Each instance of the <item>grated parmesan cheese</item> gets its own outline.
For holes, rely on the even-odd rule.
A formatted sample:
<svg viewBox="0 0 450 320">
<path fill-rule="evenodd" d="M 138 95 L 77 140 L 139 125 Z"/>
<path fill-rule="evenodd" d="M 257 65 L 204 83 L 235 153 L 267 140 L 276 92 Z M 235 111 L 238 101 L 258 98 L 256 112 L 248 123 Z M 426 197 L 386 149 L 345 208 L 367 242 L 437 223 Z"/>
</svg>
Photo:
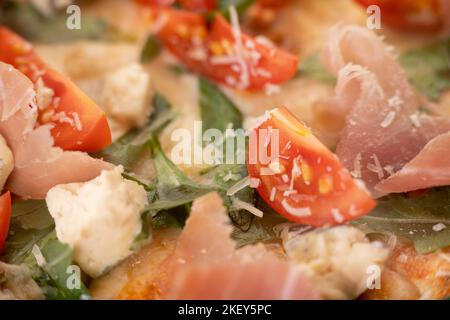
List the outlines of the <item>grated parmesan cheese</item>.
<svg viewBox="0 0 450 320">
<path fill-rule="evenodd" d="M 239 181 L 234 185 L 228 189 L 227 194 L 228 196 L 232 196 L 234 195 L 241 190 L 249 186 L 250 186 L 250 177 L 248 176 Z"/>
<path fill-rule="evenodd" d="M 291 141 L 287 141 L 289 142 L 285 145 L 285 150 L 290 150 L 291 149 L 291 145 L 292 145 Z"/>
<path fill-rule="evenodd" d="M 302 172 L 298 164 L 298 160 L 296 159 L 294 159 L 293 164 L 292 171 L 291 169 L 291 174 L 290 189 L 293 190 L 294 188 L 294 186 L 295 178 L 300 177 L 302 174 Z"/>
<path fill-rule="evenodd" d="M 411 116 L 410 114 L 410 119 L 413 125 L 417 128 L 421 127 L 421 123 L 419 118 L 417 114 L 412 114 Z"/>
<path fill-rule="evenodd" d="M 46 265 L 46 260 L 41 251 L 39 247 L 35 244 L 32 248 L 32 253 L 36 260 L 37 265 L 40 267 L 42 267 Z"/>
<path fill-rule="evenodd" d="M 374 153 L 371 157 L 374 161 L 374 164 L 369 163 L 367 166 L 367 169 L 377 174 L 380 180 L 384 178 L 384 171 L 378 158 Z"/>
<path fill-rule="evenodd" d="M 249 73 L 248 66 L 244 58 L 244 51 L 240 27 L 238 19 L 238 15 L 235 7 L 230 5 L 229 10 L 232 29 L 232 33 L 235 41 L 236 57 L 237 61 L 241 68 L 240 81 L 239 85 L 240 89 L 245 89 L 249 87 L 250 81 L 250 77 Z"/>
<path fill-rule="evenodd" d="M 251 40 L 247 40 L 245 44 L 245 46 L 246 48 L 252 50 L 250 49 L 255 49 L 255 45 L 253 41 Z"/>
<path fill-rule="evenodd" d="M 389 175 L 393 175 L 394 173 L 394 167 L 390 165 L 388 165 L 384 167 L 384 169 Z"/>
<path fill-rule="evenodd" d="M 255 38 L 255 41 L 259 44 L 264 46 L 268 48 L 273 48 L 274 46 L 273 42 L 265 36 L 259 35 Z"/>
<path fill-rule="evenodd" d="M 63 111 L 61 112 L 59 112 L 53 115 L 51 118 L 52 121 L 57 121 L 61 123 L 66 123 L 72 126 L 75 126 L 74 121 L 71 117 L 67 116 L 67 114 Z"/>
<path fill-rule="evenodd" d="M 45 85 L 42 79 L 43 78 L 39 78 L 36 83 L 35 87 L 36 91 L 36 102 L 39 109 L 39 110 L 43 110 L 50 106 L 54 96 L 54 90 L 46 86 Z"/>
<path fill-rule="evenodd" d="M 283 201 L 281 203 L 284 209 L 290 214 L 297 217 L 304 217 L 311 216 L 312 214 L 310 208 L 297 208 L 290 206 L 286 199 L 283 199 Z"/>
<path fill-rule="evenodd" d="M 285 167 L 278 161 L 280 160 L 273 160 L 275 161 L 271 161 L 268 167 L 275 174 L 280 174 L 284 172 L 285 172 Z"/>
<path fill-rule="evenodd" d="M 232 200 L 232 204 L 234 209 L 239 210 L 245 210 L 253 214 L 258 217 L 262 218 L 264 213 L 253 205 L 249 203 L 243 201 L 239 199 L 234 197 Z"/>
<path fill-rule="evenodd" d="M 230 171 L 228 171 L 228 172 L 223 178 L 224 181 L 227 182 L 231 180 L 235 180 L 236 181 L 241 178 L 241 175 L 237 174 L 234 174 Z"/>
<path fill-rule="evenodd" d="M 290 189 L 292 190 L 287 190 L 283 192 L 283 196 L 287 197 L 293 194 L 296 194 L 297 192 L 297 190 L 294 190 Z"/>
<path fill-rule="evenodd" d="M 259 180 L 261 179 L 255 178 L 250 178 L 250 182 L 249 184 L 251 188 L 258 188 L 258 185 L 259 187 L 261 181 Z"/>
<path fill-rule="evenodd" d="M 82 131 L 82 124 L 78 113 L 74 112 L 72 112 L 72 119 L 73 117 L 75 127 L 78 131 Z"/>
<path fill-rule="evenodd" d="M 393 122 L 396 116 L 396 112 L 394 111 L 390 111 L 381 123 L 380 125 L 382 128 L 386 128 L 390 126 Z"/>
<path fill-rule="evenodd" d="M 255 74 L 262 77 L 269 79 L 272 78 L 272 72 L 271 74 L 268 70 L 261 68 L 256 68 L 256 70 L 254 70 Z"/>
<path fill-rule="evenodd" d="M 442 223 L 438 223 L 438 224 L 433 225 L 432 230 L 436 232 L 439 232 L 445 229 L 446 229 L 446 225 Z"/>
<path fill-rule="evenodd" d="M 350 206 L 348 212 L 349 215 L 353 216 L 357 216 L 358 214 L 359 213 L 354 204 L 353 204 L 351 205 Z"/>
<path fill-rule="evenodd" d="M 400 108 L 404 103 L 405 102 L 401 99 L 399 90 L 396 90 L 395 95 L 392 97 L 388 99 L 388 103 L 389 107 L 396 109 L 394 110 L 399 110 Z"/>
<path fill-rule="evenodd" d="M 235 56 L 222 55 L 220 56 L 212 56 L 210 59 L 211 64 L 216 65 L 227 65 L 232 64 L 232 67 L 233 71 L 237 72 L 241 70 L 239 66 L 235 64 L 239 62 L 238 61 Z"/>
<path fill-rule="evenodd" d="M 350 172 L 353 177 L 358 179 L 362 177 L 361 168 L 361 163 L 362 157 L 361 153 L 358 153 L 356 157 L 355 157 L 353 162 L 354 168 L 355 169 L 351 172 Z"/>
<path fill-rule="evenodd" d="M 331 211 L 331 213 L 335 221 L 340 224 L 340 223 L 344 222 L 344 219 L 339 209 L 335 208 L 334 207 Z"/>
<path fill-rule="evenodd" d="M 272 203 L 275 199 L 276 193 L 276 191 L 277 191 L 275 187 L 272 187 L 270 195 L 270 198 L 269 198 Z"/>
</svg>

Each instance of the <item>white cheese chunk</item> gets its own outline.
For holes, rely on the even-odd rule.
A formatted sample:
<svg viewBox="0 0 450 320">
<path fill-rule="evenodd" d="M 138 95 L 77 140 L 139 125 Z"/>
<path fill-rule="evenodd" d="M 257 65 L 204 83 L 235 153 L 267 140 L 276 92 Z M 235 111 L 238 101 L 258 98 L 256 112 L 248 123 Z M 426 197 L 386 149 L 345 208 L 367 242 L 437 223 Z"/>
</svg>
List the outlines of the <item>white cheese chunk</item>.
<svg viewBox="0 0 450 320">
<path fill-rule="evenodd" d="M 11 151 L 6 142 L 4 138 L 0 134 L 0 191 L 2 190 L 5 184 L 7 179 L 13 170 L 14 166 L 14 160 L 12 151 Z"/>
<path fill-rule="evenodd" d="M 52 102 L 54 95 L 54 90 L 46 86 L 45 85 L 42 79 L 43 78 L 39 78 L 36 83 L 35 87 L 36 93 L 36 102 L 39 109 L 40 110 L 45 110 Z"/>
<path fill-rule="evenodd" d="M 139 64 L 132 64 L 121 68 L 111 73 L 106 76 L 101 99 L 101 104 L 106 113 L 113 118 L 134 127 L 139 127 L 143 125 L 147 122 L 149 116 L 153 110 L 151 100 L 153 93 L 151 86 L 150 77 Z"/>
<path fill-rule="evenodd" d="M 69 244 L 74 249 L 74 259 L 86 273 L 93 277 L 99 276 L 106 268 L 114 265 L 132 253 L 131 246 L 136 236 L 140 233 L 142 228 L 141 213 L 147 203 L 147 197 L 144 188 L 135 182 L 122 178 L 123 167 L 119 166 L 109 171 L 103 171 L 101 175 L 90 181 L 83 183 L 73 183 L 55 186 L 48 192 L 46 200 L 49 211 L 55 221 L 57 237 L 61 242 Z"/>
<path fill-rule="evenodd" d="M 305 232 L 302 228 L 301 232 L 284 232 L 283 244 L 289 259 L 311 277 L 321 292 L 323 297 L 327 299 L 354 299 L 368 289 L 368 271 L 375 266 L 381 269 L 390 252 L 378 242 L 369 242 L 364 233 L 356 228 L 349 226 L 338 226 L 327 229 L 321 229 Z"/>
</svg>

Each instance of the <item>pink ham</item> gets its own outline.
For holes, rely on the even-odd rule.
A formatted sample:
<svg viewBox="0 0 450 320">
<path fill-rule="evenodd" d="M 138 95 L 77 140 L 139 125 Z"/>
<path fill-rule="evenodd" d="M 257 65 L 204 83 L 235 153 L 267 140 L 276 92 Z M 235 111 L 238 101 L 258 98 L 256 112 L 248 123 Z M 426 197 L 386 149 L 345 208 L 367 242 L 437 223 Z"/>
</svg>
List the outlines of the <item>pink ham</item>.
<svg viewBox="0 0 450 320">
<path fill-rule="evenodd" d="M 24 198 L 43 199 L 50 188 L 58 184 L 73 182 L 83 182 L 94 178 L 99 175 L 101 171 L 111 169 L 112 165 L 101 160 L 91 158 L 88 154 L 81 152 L 69 152 L 53 146 L 53 139 L 51 135 L 49 126 L 42 126 L 36 127 L 37 115 L 37 110 L 34 99 L 35 95 L 32 83 L 23 75 L 11 66 L 0 62 L 0 133 L 6 140 L 14 155 L 14 169 L 8 181 L 7 188 L 12 192 Z"/>
<path fill-rule="evenodd" d="M 195 265 L 175 274 L 173 280 L 174 285 L 166 298 L 181 300 L 206 300 L 210 299 L 221 300 L 303 300 L 320 299 L 319 295 L 314 293 L 313 287 L 309 281 L 299 270 L 280 260 L 267 257 L 245 263 L 234 261 L 205 265 Z"/>
<path fill-rule="evenodd" d="M 335 116 L 342 117 L 344 125 L 337 148 L 337 155 L 343 163 L 357 178 L 361 178 L 375 197 L 379 196 L 386 192 L 395 192 L 386 187 L 381 191 L 376 188 L 377 184 L 402 168 L 420 152 L 430 140 L 450 130 L 450 119 L 446 117 L 433 117 L 419 114 L 418 110 L 422 100 L 409 83 L 405 74 L 387 45 L 371 31 L 357 26 L 339 25 L 332 30 L 323 55 L 324 61 L 328 69 L 338 76 L 335 96 L 326 107 L 332 109 Z M 420 187 L 411 182 L 407 189 L 414 190 Z"/>
<path fill-rule="evenodd" d="M 169 279 L 165 285 L 166 291 L 164 295 L 165 299 L 319 299 L 320 297 L 310 279 L 303 275 L 297 267 L 267 251 L 263 245 L 252 246 L 237 250 L 233 241 L 230 237 L 232 229 L 221 199 L 215 192 L 198 199 L 194 203 L 190 216 L 179 240 L 174 254 L 169 263 Z"/>
<path fill-rule="evenodd" d="M 399 171 L 393 175 L 379 183 L 376 187 L 377 190 L 388 193 L 395 192 L 405 192 L 418 189 L 424 189 L 437 186 L 445 186 L 450 184 L 450 132 L 441 135 L 431 140 L 416 157 L 407 164 Z"/>
</svg>

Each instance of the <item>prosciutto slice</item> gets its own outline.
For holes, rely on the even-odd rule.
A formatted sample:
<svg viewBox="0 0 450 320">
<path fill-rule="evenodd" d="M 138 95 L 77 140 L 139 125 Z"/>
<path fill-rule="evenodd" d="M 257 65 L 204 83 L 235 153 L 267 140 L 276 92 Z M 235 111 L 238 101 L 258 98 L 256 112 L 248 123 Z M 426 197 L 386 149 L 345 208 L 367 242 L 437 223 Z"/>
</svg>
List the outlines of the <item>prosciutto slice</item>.
<svg viewBox="0 0 450 320">
<path fill-rule="evenodd" d="M 267 251 L 263 245 L 251 246 L 236 250 L 234 242 L 230 237 L 232 228 L 221 199 L 218 194 L 212 193 L 195 200 L 190 216 L 180 237 L 174 253 L 169 262 L 169 279 L 163 287 L 167 288 L 164 295 L 165 299 L 319 299 L 320 295 L 308 277 L 304 276 L 298 268 L 286 260 L 282 259 Z"/>
<path fill-rule="evenodd" d="M 58 184 L 74 182 L 83 182 L 94 178 L 99 175 L 101 171 L 110 169 L 114 166 L 99 159 L 91 158 L 88 154 L 81 152 L 64 151 L 57 147 L 53 146 L 53 139 L 50 133 L 51 126 L 37 126 L 37 108 L 35 104 L 35 93 L 32 84 L 29 79 L 11 66 L 0 62 L 0 133 L 6 140 L 14 155 L 14 169 L 8 181 L 7 188 L 12 192 L 24 198 L 43 199 L 49 189 Z"/>
<path fill-rule="evenodd" d="M 450 131 L 450 119 L 444 116 L 438 117 L 424 115 L 418 112 L 423 99 L 411 86 L 401 66 L 397 62 L 391 49 L 374 33 L 361 27 L 348 25 L 338 25 L 332 29 L 323 54 L 323 59 L 328 69 L 338 77 L 335 96 L 326 107 L 332 109 L 334 115 L 344 123 L 337 149 L 337 154 L 345 167 L 351 171 L 354 177 L 362 179 L 375 198 L 385 193 L 420 189 L 424 184 L 410 181 L 402 187 L 397 184 L 394 190 L 390 188 L 391 184 L 378 187 L 379 183 L 394 174 L 398 177 L 403 175 L 402 168 L 416 157 L 431 140 Z M 450 184 L 450 179 L 443 180 L 439 175 L 431 177 L 428 172 L 426 177 L 416 176 L 426 172 L 416 172 L 415 180 L 422 181 L 426 180 L 428 186 Z M 432 162 L 414 162 L 414 166 L 419 164 L 423 167 L 432 166 Z M 448 152 L 442 153 L 444 149 L 438 148 L 441 157 L 448 157 Z M 432 148 L 436 148 L 436 143 L 432 143 Z M 440 138 L 437 143 L 443 143 Z"/>
<path fill-rule="evenodd" d="M 381 182 L 376 186 L 377 190 L 384 192 L 404 192 L 419 189 L 424 189 L 437 186 L 450 185 L 450 132 L 439 136 L 431 140 L 417 156 L 407 164 L 398 172 Z"/>
</svg>

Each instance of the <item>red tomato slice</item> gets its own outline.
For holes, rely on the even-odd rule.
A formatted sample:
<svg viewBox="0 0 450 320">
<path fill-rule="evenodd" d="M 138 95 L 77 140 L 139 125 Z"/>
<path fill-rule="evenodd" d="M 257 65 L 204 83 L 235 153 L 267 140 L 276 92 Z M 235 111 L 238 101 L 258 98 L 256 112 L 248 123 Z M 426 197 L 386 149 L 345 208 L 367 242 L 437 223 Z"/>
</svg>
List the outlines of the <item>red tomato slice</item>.
<svg viewBox="0 0 450 320">
<path fill-rule="evenodd" d="M 204 18 L 197 14 L 188 12 L 172 10 L 161 10 L 162 14 L 166 16 L 166 25 L 159 31 L 158 36 L 165 46 L 182 62 L 190 69 L 210 79 L 236 89 L 245 90 L 262 90 L 268 85 L 274 85 L 282 83 L 292 78 L 296 73 L 298 62 L 297 57 L 262 41 L 255 39 L 240 32 L 239 26 L 232 27 L 222 16 L 218 15 L 214 19 L 210 31 Z"/>
<path fill-rule="evenodd" d="M 53 123 L 52 134 L 56 145 L 66 150 L 76 150 L 92 152 L 101 150 L 111 143 L 111 133 L 104 112 L 72 82 L 49 67 L 40 59 L 29 43 L 6 28 L 0 28 L 0 61 L 10 64 L 23 73 L 36 85 L 40 79 L 46 87 L 53 90 L 54 94 L 48 106 L 39 112 L 38 120 L 40 124 Z"/>
<path fill-rule="evenodd" d="M 215 0 L 179 0 L 178 2 L 185 8 L 188 10 L 200 11 L 205 10 L 212 10 L 216 8 L 217 6 L 217 1 Z"/>
<path fill-rule="evenodd" d="M 248 169 L 250 177 L 259 179 L 259 184 L 257 190 L 261 197 L 276 211 L 287 218 L 298 223 L 318 226 L 339 224 L 366 214 L 375 207 L 375 202 L 364 187 L 351 177 L 350 173 L 343 167 L 335 155 L 330 151 L 310 132 L 308 128 L 285 108 L 280 108 L 272 110 L 267 119 L 255 130 L 250 138 L 249 150 Z M 279 141 L 279 152 L 272 154 L 272 145 Z M 260 152 L 265 151 L 272 161 L 263 161 Z M 267 132 L 278 133 L 278 138 L 274 135 L 267 139 Z"/>
<path fill-rule="evenodd" d="M 241 55 L 244 63 L 237 63 L 226 66 L 217 66 L 212 63 L 211 72 L 209 76 L 217 81 L 230 85 L 229 79 L 235 79 L 238 83 L 244 82 L 239 80 L 245 74 L 242 70 L 236 71 L 236 66 L 242 69 L 241 64 L 243 64 L 247 67 L 248 79 L 248 86 L 242 89 L 257 90 L 263 89 L 266 84 L 280 84 L 292 78 L 296 74 L 298 63 L 298 57 L 264 42 L 258 41 L 251 37 L 241 33 L 241 40 L 236 40 L 234 33 L 237 29 L 231 26 L 222 16 L 216 16 L 211 33 L 210 47 L 217 45 L 221 45 L 224 51 L 228 50 L 227 43 L 232 44 L 232 48 L 235 50 L 234 57 Z M 216 58 L 222 54 L 218 53 L 210 50 L 211 55 Z M 239 42 L 242 43 L 242 50 L 239 49 Z M 233 86 L 239 89 L 241 86 Z"/>
<path fill-rule="evenodd" d="M 426 32 L 438 32 L 444 25 L 444 8 L 442 8 L 440 0 L 354 0 L 366 8 L 372 5 L 378 5 L 381 10 L 381 20 L 387 25 L 399 29 Z"/>
<path fill-rule="evenodd" d="M 11 215 L 11 197 L 10 192 L 7 192 L 0 196 L 0 254 L 2 253 L 6 239 L 8 235 L 10 221 Z"/>
<path fill-rule="evenodd" d="M 196 71 L 201 71 L 203 68 L 206 51 L 205 49 L 207 40 L 206 38 L 208 33 L 206 21 L 201 15 L 191 12 L 166 9 L 168 10 L 159 10 L 158 14 L 162 16 L 163 21 L 166 21 L 163 28 L 160 29 L 157 35 L 167 49 L 172 53 L 184 64 L 190 69 Z M 193 53 L 194 47 L 197 51 L 200 58 L 195 58 Z"/>
</svg>

